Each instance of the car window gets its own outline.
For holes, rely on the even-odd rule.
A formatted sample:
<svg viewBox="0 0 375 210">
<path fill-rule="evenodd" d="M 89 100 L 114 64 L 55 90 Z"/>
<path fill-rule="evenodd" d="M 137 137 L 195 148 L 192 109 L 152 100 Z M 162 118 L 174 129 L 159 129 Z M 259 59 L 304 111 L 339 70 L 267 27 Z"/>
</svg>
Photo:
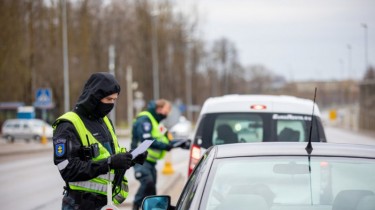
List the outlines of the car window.
<svg viewBox="0 0 375 210">
<path fill-rule="evenodd" d="M 13 128 L 14 126 L 15 125 L 11 123 L 7 123 L 5 126 L 5 128 Z"/>
<path fill-rule="evenodd" d="M 277 129 L 277 133 L 278 141 L 304 141 L 306 135 L 305 133 L 306 129 L 306 125 L 304 121 L 295 121 L 297 120 L 290 121 L 282 120 L 278 120 L 276 125 Z"/>
<path fill-rule="evenodd" d="M 207 150 L 207 151 L 202 157 L 198 164 L 195 168 L 182 192 L 180 196 L 180 199 L 177 204 L 177 209 L 189 209 L 190 206 L 193 199 L 196 194 L 196 191 L 202 179 L 203 177 L 204 179 L 203 173 L 208 170 L 206 168 L 211 166 L 209 163 L 212 159 L 215 153 L 211 150 Z"/>
<path fill-rule="evenodd" d="M 314 206 L 321 207 L 315 209 L 332 209 L 332 207 L 346 206 L 350 203 L 358 203 L 360 199 L 359 195 L 375 195 L 375 160 L 368 160 L 357 158 L 317 157 L 311 157 L 311 175 L 309 172 L 309 163 L 307 157 L 278 157 L 277 159 L 273 157 L 258 157 L 256 158 L 243 157 L 239 158 L 230 158 L 215 160 L 211 169 L 202 201 L 201 209 L 211 210 L 216 209 L 226 209 L 230 206 L 232 210 L 242 206 L 256 205 L 258 210 L 265 208 L 278 209 L 282 207 L 287 210 L 289 206 L 293 206 L 293 209 L 301 209 L 308 206 Z"/>
<path fill-rule="evenodd" d="M 224 114 L 218 116 L 215 121 L 214 126 L 212 138 L 212 144 L 214 145 L 231 143 L 246 142 L 261 142 L 263 138 L 263 121 L 259 114 Z"/>
</svg>

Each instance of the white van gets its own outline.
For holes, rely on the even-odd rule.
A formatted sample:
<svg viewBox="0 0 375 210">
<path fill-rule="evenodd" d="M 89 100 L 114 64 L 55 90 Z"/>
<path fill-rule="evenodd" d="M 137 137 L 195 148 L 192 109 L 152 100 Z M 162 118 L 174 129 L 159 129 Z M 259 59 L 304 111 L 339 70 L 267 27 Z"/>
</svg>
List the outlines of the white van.
<svg viewBox="0 0 375 210">
<path fill-rule="evenodd" d="M 10 142 L 14 142 L 15 139 L 20 139 L 31 140 L 31 139 L 39 141 L 44 133 L 44 134 L 47 138 L 48 139 L 52 139 L 53 134 L 53 130 L 51 125 L 50 125 L 44 121 L 39 119 L 9 119 L 4 122 L 4 123 L 2 127 L 2 136 Z"/>
<path fill-rule="evenodd" d="M 282 141 L 305 142 L 309 140 L 311 123 L 313 119 L 311 138 L 312 142 L 326 142 L 326 138 L 320 117 L 320 112 L 318 106 L 311 100 L 288 96 L 258 95 L 227 95 L 219 97 L 213 97 L 206 100 L 202 107 L 195 131 L 193 135 L 192 145 L 190 149 L 190 154 L 189 175 L 203 153 L 211 146 L 221 144 L 237 143 L 256 142 L 271 142 Z"/>
</svg>

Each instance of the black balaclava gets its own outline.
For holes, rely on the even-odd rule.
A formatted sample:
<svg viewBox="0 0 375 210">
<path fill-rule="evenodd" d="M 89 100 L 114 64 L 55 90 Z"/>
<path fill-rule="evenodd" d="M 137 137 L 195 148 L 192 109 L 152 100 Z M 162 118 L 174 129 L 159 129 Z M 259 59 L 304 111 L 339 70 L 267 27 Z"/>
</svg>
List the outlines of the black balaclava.
<svg viewBox="0 0 375 210">
<path fill-rule="evenodd" d="M 102 103 L 100 100 L 107 96 L 111 95 L 111 94 L 120 92 L 120 86 L 113 75 L 109 73 L 105 72 L 99 72 L 91 75 L 84 86 L 82 93 L 79 98 L 74 109 L 78 112 L 86 114 L 88 117 L 101 118 L 108 114 L 112 109 L 115 105 L 113 103 L 107 104 Z"/>
<path fill-rule="evenodd" d="M 150 101 L 148 104 L 148 108 L 147 110 L 153 115 L 157 122 L 159 122 L 166 118 L 168 116 L 161 114 L 157 113 L 156 110 L 156 105 L 155 101 Z"/>
</svg>

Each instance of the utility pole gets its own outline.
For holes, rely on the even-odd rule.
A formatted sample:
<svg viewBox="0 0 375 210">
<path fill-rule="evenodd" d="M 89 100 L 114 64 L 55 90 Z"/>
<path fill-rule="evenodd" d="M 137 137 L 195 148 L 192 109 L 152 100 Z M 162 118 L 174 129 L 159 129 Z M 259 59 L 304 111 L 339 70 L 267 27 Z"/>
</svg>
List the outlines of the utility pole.
<svg viewBox="0 0 375 210">
<path fill-rule="evenodd" d="M 132 69 L 129 65 L 126 70 L 126 74 L 127 88 L 127 99 L 128 105 L 127 107 L 128 125 L 130 129 L 131 127 L 134 116 L 133 107 L 133 84 L 132 73 Z"/>
<path fill-rule="evenodd" d="M 368 63 L 368 40 L 367 29 L 368 27 L 366 23 L 362 23 L 362 27 L 364 28 L 364 41 L 365 57 L 365 71 L 367 71 L 368 66 L 369 68 Z"/>
<path fill-rule="evenodd" d="M 62 0 L 62 22 L 63 50 L 63 66 L 64 86 L 64 111 L 67 112 L 70 110 L 70 106 L 69 79 L 69 72 L 68 53 L 68 49 L 67 30 L 67 23 L 66 4 L 66 0 Z"/>
<path fill-rule="evenodd" d="M 192 64 L 192 59 L 191 49 L 190 44 L 191 46 L 191 40 L 189 39 L 186 44 L 186 61 L 185 68 L 186 86 L 186 111 L 188 120 L 192 120 L 192 70 L 191 72 Z"/>
<path fill-rule="evenodd" d="M 109 64 L 108 69 L 109 67 L 109 73 L 110 73 L 115 76 L 115 49 L 114 45 L 110 45 L 109 48 Z M 116 109 L 114 108 L 110 113 L 110 118 L 115 125 L 116 123 Z"/>
<path fill-rule="evenodd" d="M 348 54 L 348 79 L 350 79 L 351 75 L 353 75 L 351 71 L 352 71 L 351 65 L 352 67 L 351 60 L 351 52 L 352 48 L 350 44 L 347 44 Z"/>
<path fill-rule="evenodd" d="M 160 99 L 159 98 L 159 74 L 158 51 L 158 42 L 157 27 L 157 23 L 158 13 L 159 12 L 155 11 L 151 14 L 152 22 L 152 59 L 153 79 L 153 94 L 154 100 Z"/>
</svg>

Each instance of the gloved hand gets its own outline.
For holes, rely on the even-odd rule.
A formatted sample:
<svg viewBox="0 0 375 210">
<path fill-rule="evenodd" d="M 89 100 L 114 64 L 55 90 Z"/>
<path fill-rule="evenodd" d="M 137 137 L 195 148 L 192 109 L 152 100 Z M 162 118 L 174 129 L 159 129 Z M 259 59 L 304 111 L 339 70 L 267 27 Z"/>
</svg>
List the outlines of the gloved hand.
<svg viewBox="0 0 375 210">
<path fill-rule="evenodd" d="M 185 149 L 190 149 L 191 141 L 190 139 L 186 141 L 180 146 L 180 148 Z"/>
<path fill-rule="evenodd" d="M 130 152 L 125 152 L 127 153 L 121 153 L 113 155 L 110 158 L 109 164 L 111 169 L 124 169 L 126 170 L 130 168 L 131 166 L 132 160 L 132 156 Z"/>
<path fill-rule="evenodd" d="M 137 163 L 141 165 L 143 165 L 143 164 L 147 157 L 148 153 L 146 150 L 145 152 L 140 154 L 132 160 L 132 166 L 133 166 Z"/>
<path fill-rule="evenodd" d="M 173 148 L 173 144 L 170 142 L 171 143 L 167 144 L 166 150 L 169 151 Z"/>
</svg>

